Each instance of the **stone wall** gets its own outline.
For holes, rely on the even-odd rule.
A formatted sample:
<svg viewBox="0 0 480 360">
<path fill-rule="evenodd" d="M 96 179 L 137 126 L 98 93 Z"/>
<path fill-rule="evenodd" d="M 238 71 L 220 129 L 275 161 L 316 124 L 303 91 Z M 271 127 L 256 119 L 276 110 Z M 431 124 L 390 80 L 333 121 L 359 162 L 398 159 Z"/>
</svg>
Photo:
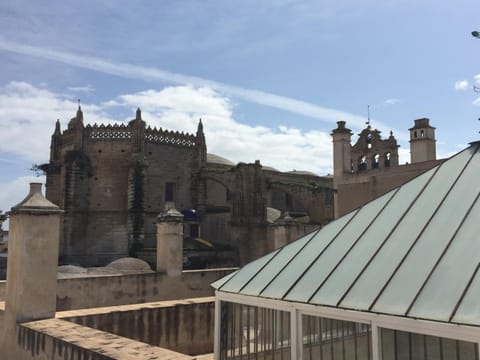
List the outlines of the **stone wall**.
<svg viewBox="0 0 480 360">
<path fill-rule="evenodd" d="M 210 270 L 198 270 L 184 271 L 180 277 L 170 277 L 162 273 L 156 273 L 102 276 L 62 279 L 58 279 L 57 292 L 57 311 L 129 304 L 198 297 L 212 296 L 214 292 L 209 284 L 229 273 L 234 269 L 212 269 Z M 0 302 L 5 300 L 6 281 L 0 281 Z"/>
<path fill-rule="evenodd" d="M 60 249 L 62 263 L 86 266 L 103 266 L 116 259 L 134 254 L 141 248 L 156 248 L 155 224 L 157 215 L 165 209 L 167 203 L 173 202 L 178 209 L 193 208 L 196 203 L 196 175 L 206 159 L 205 141 L 202 128 L 200 124 L 196 135 L 146 127 L 139 109 L 135 118 L 126 125 L 83 125 L 83 112 L 79 108 L 75 117 L 69 122 L 66 130 L 62 132 L 58 121 L 52 139 L 50 163 L 40 166 L 47 174 L 47 197 L 65 210 Z M 171 199 L 166 198 L 166 183 L 172 183 Z"/>
<path fill-rule="evenodd" d="M 213 353 L 214 329 L 214 297 L 202 298 L 123 306 L 92 309 L 88 311 L 74 311 L 57 314 L 57 317 L 85 326 L 131 339 L 185 354 L 193 355 Z"/>
<path fill-rule="evenodd" d="M 443 160 L 434 160 L 425 162 L 398 166 L 390 168 L 376 169 L 367 172 L 344 175 L 341 181 L 337 183 L 336 187 L 337 191 L 336 213 L 341 216 L 366 203 L 382 195 L 441 163 Z"/>
<path fill-rule="evenodd" d="M 190 356 L 153 346 L 133 340 L 79 325 L 68 321 L 57 319 L 50 319 L 17 325 L 17 349 L 9 349 L 1 355 L 6 359 L 27 360 L 63 360 L 67 359 L 84 360 L 102 360 L 123 359 L 127 358 L 139 360 L 158 359 L 193 360 Z"/>
</svg>

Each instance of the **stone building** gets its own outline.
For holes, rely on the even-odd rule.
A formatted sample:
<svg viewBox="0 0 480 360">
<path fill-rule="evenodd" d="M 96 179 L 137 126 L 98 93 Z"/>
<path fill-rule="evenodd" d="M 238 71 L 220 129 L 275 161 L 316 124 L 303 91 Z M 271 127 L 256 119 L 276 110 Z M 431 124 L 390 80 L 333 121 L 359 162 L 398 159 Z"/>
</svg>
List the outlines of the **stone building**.
<svg viewBox="0 0 480 360">
<path fill-rule="evenodd" d="M 51 139 L 50 163 L 40 166 L 47 174 L 46 197 L 65 211 L 60 242 L 60 262 L 89 266 L 105 264 L 115 259 L 129 255 L 138 256 L 153 264 L 155 260 L 156 234 L 155 226 L 158 214 L 172 207 L 184 214 L 184 233 L 186 238 L 203 238 L 215 244 L 226 245 L 233 249 L 234 258 L 227 260 L 233 263 L 242 263 L 264 254 L 333 219 L 333 195 L 331 178 L 304 172 L 283 173 L 261 165 L 259 160 L 252 164 L 234 164 L 218 156 L 208 154 L 202 123 L 199 122 L 196 134 L 187 134 L 149 127 L 142 119 L 140 108 L 136 113 L 136 117 L 127 124 L 115 125 L 84 125 L 81 107 L 63 132 L 58 121 Z"/>
<path fill-rule="evenodd" d="M 60 262 L 95 267 L 127 255 L 140 257 L 155 267 L 156 239 L 156 221 L 158 214 L 170 208 L 175 208 L 184 215 L 184 236 L 189 241 L 201 238 L 212 244 L 212 259 L 203 261 L 202 266 L 209 266 L 208 261 L 223 265 L 243 264 L 291 241 L 319 227 L 390 190 L 437 164 L 435 149 L 435 134 L 427 119 L 418 119 L 410 130 L 412 163 L 399 166 L 397 142 L 392 133 L 387 139 L 382 139 L 379 131 L 368 126 L 362 130 L 356 143 L 352 145 L 352 133 L 341 120 L 332 132 L 334 176 L 322 176 L 302 171 L 282 172 L 263 165 L 259 162 L 235 164 L 219 156 L 207 153 L 207 146 L 201 120 L 194 135 L 147 127 L 138 108 L 135 118 L 126 124 L 116 125 L 84 125 L 81 107 L 63 132 L 58 121 L 52 136 L 50 162 L 40 167 L 47 173 L 46 197 L 65 211 L 61 233 Z"/>
<path fill-rule="evenodd" d="M 438 164 L 442 160 L 436 160 L 435 139 L 435 128 L 429 125 L 429 118 L 416 119 L 413 127 L 409 129 L 410 133 L 410 146 L 411 160 L 410 164 L 399 165 L 397 142 L 392 133 L 387 139 L 382 139 L 379 131 L 368 125 L 360 134 L 355 144 L 351 145 L 352 131 L 346 127 L 345 121 L 338 121 L 337 128 L 332 131 L 333 145 L 333 161 L 334 171 L 333 186 L 336 191 L 335 198 L 335 218 L 339 217 L 396 187 Z"/>
</svg>

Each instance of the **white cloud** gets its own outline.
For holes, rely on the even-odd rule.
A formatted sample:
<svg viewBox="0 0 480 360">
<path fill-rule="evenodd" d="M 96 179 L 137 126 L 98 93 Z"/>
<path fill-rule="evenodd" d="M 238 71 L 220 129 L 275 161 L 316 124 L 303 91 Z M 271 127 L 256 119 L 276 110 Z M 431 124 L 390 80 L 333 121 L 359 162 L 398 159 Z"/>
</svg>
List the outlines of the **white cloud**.
<svg viewBox="0 0 480 360">
<path fill-rule="evenodd" d="M 7 41 L 0 37 L 0 50 L 46 59 L 78 67 L 127 78 L 143 79 L 149 81 L 157 81 L 183 85 L 192 85 L 198 87 L 207 87 L 226 94 L 235 96 L 251 102 L 272 107 L 328 122 L 345 121 L 352 127 L 363 128 L 366 118 L 361 116 L 338 110 L 320 106 L 299 100 L 252 89 L 247 89 L 197 77 L 166 71 L 161 69 L 114 62 L 90 56 L 59 51 Z M 388 128 L 379 122 L 375 123 L 380 130 L 388 130 Z"/>
<path fill-rule="evenodd" d="M 0 192 L 0 210 L 4 212 L 10 211 L 11 207 L 12 207 L 19 203 L 26 197 L 29 192 L 29 182 L 40 182 L 45 183 L 45 176 L 38 177 L 34 176 L 22 176 L 0 184 L 1 191 Z M 7 228 L 9 224 L 4 224 L 3 229 Z M 45 193 L 44 188 L 43 191 Z"/>
<path fill-rule="evenodd" d="M 385 106 L 386 105 L 394 105 L 400 102 L 400 99 L 395 98 L 391 98 L 384 101 Z"/>
<path fill-rule="evenodd" d="M 68 87 L 67 89 L 72 92 L 77 92 L 89 93 L 94 91 L 95 89 L 94 87 L 90 85 L 85 85 L 87 86 Z"/>
<path fill-rule="evenodd" d="M 327 132 L 315 131 L 303 131 L 299 129 L 283 126 L 275 128 L 269 128 L 261 126 L 252 126 L 240 123 L 234 119 L 230 100 L 209 88 L 194 88 L 190 86 L 179 86 L 169 87 L 159 91 L 151 90 L 120 96 L 116 99 L 108 103 L 108 106 L 124 106 L 130 108 L 140 105 L 142 109 L 142 116 L 150 125 L 164 128 L 190 132 L 195 131 L 199 118 L 202 118 L 206 135 L 208 151 L 225 157 L 235 162 L 252 162 L 258 159 L 265 165 L 272 166 L 283 171 L 294 170 L 308 170 L 321 174 L 331 173 L 331 137 Z"/>
<path fill-rule="evenodd" d="M 56 119 L 63 119 L 64 128 L 66 124 L 65 119 L 69 119 L 74 116 L 78 106 L 77 102 L 66 98 L 62 95 L 56 94 L 42 87 L 37 87 L 25 82 L 11 82 L 0 89 L 0 152 L 12 153 L 23 159 L 35 162 L 48 161 L 50 137 L 54 129 Z M 82 108 L 92 122 L 111 122 L 111 118 L 105 117 L 98 106 L 83 104 Z"/>
<path fill-rule="evenodd" d="M 469 82 L 466 80 L 459 80 L 461 81 L 456 81 L 454 85 L 455 90 L 459 91 L 463 91 L 467 90 L 469 86 Z"/>
<path fill-rule="evenodd" d="M 101 104 L 82 104 L 85 123 L 111 123 L 126 119 L 114 119 L 111 113 L 116 110 L 132 111 L 130 118 L 134 116 L 132 109 L 138 107 L 142 108 L 142 115 L 149 125 L 159 127 L 192 133 L 196 130 L 199 118 L 203 119 L 207 140 L 208 151 L 228 158 L 235 162 L 252 162 L 259 158 L 263 164 L 283 170 L 308 170 L 321 174 L 331 173 L 331 140 L 328 132 L 314 131 L 303 131 L 297 128 L 282 126 L 271 128 L 242 124 L 234 119 L 231 102 L 228 98 L 207 87 L 178 86 L 155 90 L 148 90 L 130 94 L 125 94 Z M 77 103 L 51 91 L 22 82 L 12 82 L 0 90 L 0 152 L 12 154 L 33 162 L 48 161 L 50 137 L 54 129 L 55 119 L 61 118 L 62 129 L 66 128 L 67 120 L 74 116 L 77 108 Z"/>
<path fill-rule="evenodd" d="M 406 148 L 399 148 L 398 151 L 399 161 L 399 165 L 404 165 L 402 164 L 410 163 L 410 150 Z"/>
</svg>

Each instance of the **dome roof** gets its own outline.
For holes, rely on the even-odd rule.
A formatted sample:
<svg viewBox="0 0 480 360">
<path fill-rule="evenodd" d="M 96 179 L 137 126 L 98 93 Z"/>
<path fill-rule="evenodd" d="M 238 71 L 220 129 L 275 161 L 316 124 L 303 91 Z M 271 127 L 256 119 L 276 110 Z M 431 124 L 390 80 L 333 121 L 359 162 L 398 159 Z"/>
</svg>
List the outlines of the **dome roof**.
<svg viewBox="0 0 480 360">
<path fill-rule="evenodd" d="M 129 257 L 125 257 L 127 258 L 122 258 L 115 260 L 108 264 L 105 268 L 109 269 L 113 269 L 122 272 L 151 272 L 152 270 L 149 264 L 142 260 L 135 258 Z"/>
<path fill-rule="evenodd" d="M 279 172 L 279 170 L 273 167 L 269 166 L 262 165 L 263 170 L 265 170 Z"/>
<path fill-rule="evenodd" d="M 301 175 L 318 176 L 318 175 L 314 173 L 309 171 L 299 170 L 291 170 L 293 171 L 289 171 L 286 173 Z"/>
<path fill-rule="evenodd" d="M 234 166 L 235 164 L 229 160 L 225 158 L 215 154 L 208 153 L 207 156 L 207 163 L 211 163 L 225 165 Z"/>
</svg>

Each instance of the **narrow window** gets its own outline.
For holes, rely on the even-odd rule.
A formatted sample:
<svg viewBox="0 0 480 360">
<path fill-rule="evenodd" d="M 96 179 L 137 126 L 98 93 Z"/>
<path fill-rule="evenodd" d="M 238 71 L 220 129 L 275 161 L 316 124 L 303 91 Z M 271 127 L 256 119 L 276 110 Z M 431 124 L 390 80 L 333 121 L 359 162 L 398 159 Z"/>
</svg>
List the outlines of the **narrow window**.
<svg viewBox="0 0 480 360">
<path fill-rule="evenodd" d="M 375 154 L 372 159 L 372 168 L 375 169 L 379 168 L 380 156 L 379 154 Z"/>
<path fill-rule="evenodd" d="M 363 171 L 367 169 L 366 156 L 362 156 L 359 160 L 358 169 L 358 171 Z"/>
<path fill-rule="evenodd" d="M 199 225 L 197 224 L 190 224 L 190 237 L 195 238 L 199 237 Z"/>
<path fill-rule="evenodd" d="M 288 210 L 289 211 L 293 209 L 293 200 L 291 194 L 287 193 L 285 195 L 285 200 L 286 210 Z"/>
<path fill-rule="evenodd" d="M 390 165 L 391 153 L 389 152 L 385 154 L 384 161 L 384 167 L 390 167 Z"/>
<path fill-rule="evenodd" d="M 372 148 L 372 134 L 370 133 L 368 133 L 366 137 L 367 148 L 370 149 Z"/>
<path fill-rule="evenodd" d="M 174 202 L 175 200 L 175 183 L 171 182 L 167 182 L 165 185 L 165 202 Z"/>
</svg>

